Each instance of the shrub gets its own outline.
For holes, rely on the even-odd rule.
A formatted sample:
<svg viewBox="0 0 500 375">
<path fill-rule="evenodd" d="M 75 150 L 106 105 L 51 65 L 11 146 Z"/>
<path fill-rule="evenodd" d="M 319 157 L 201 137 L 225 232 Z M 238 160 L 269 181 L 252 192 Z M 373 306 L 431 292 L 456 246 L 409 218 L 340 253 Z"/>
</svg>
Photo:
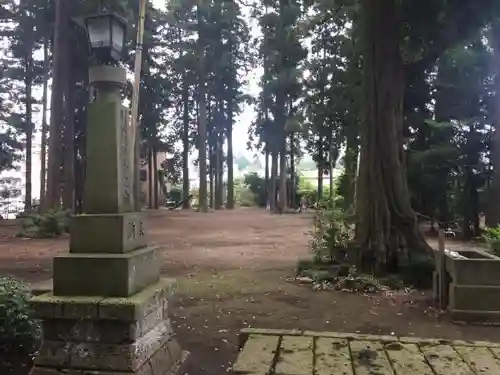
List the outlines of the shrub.
<svg viewBox="0 0 500 375">
<path fill-rule="evenodd" d="M 267 203 L 266 200 L 267 193 L 266 190 L 266 183 L 265 179 L 261 177 L 256 173 L 250 173 L 245 175 L 243 184 L 250 190 L 254 197 L 254 204 L 251 205 L 256 205 L 260 207 L 265 207 Z"/>
<path fill-rule="evenodd" d="M 69 228 L 68 228 L 70 213 L 70 211 L 65 210 L 61 211 L 51 210 L 44 214 L 34 214 L 27 217 L 22 224 L 22 229 L 18 234 L 19 237 L 30 238 L 52 238 L 68 232 Z"/>
<path fill-rule="evenodd" d="M 171 201 L 178 202 L 182 200 L 183 198 L 183 192 L 181 188 L 177 187 L 174 187 L 168 192 L 167 199 Z"/>
<path fill-rule="evenodd" d="M 256 205 L 256 201 L 257 199 L 254 193 L 251 192 L 249 188 L 245 187 L 244 187 L 238 192 L 238 196 L 236 198 L 236 203 L 238 206 L 245 207 L 252 207 Z"/>
<path fill-rule="evenodd" d="M 349 244 L 354 239 L 354 231 L 347 214 L 341 210 L 333 206 L 330 202 L 326 202 L 316 212 L 313 223 L 312 239 L 310 243 L 314 256 L 316 262 L 324 261 L 325 259 L 334 260 L 339 252 L 337 251 L 340 249 L 348 250 Z M 336 259 L 342 261 L 345 259 Z"/>
<path fill-rule="evenodd" d="M 31 295 L 27 286 L 19 281 L 10 278 L 0 277 L 0 374 L 7 374 L 19 373 L 19 369 L 30 365 L 32 359 L 39 347 L 40 341 L 40 327 L 38 321 L 34 319 L 28 302 Z"/>
<path fill-rule="evenodd" d="M 492 253 L 493 253 L 498 256 L 500 256 L 500 225 L 495 227 L 486 229 L 484 234 L 484 238 L 486 241 Z"/>
</svg>

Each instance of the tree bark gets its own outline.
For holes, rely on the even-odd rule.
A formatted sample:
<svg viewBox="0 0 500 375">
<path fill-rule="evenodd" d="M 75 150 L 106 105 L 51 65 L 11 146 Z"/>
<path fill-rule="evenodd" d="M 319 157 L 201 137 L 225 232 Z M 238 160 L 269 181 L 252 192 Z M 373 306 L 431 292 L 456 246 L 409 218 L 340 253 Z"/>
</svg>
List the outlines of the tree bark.
<svg viewBox="0 0 500 375">
<path fill-rule="evenodd" d="M 56 0 L 56 7 L 55 32 L 53 51 L 53 78 L 51 102 L 50 135 L 49 139 L 48 158 L 47 181 L 46 208 L 53 209 L 60 209 L 61 199 L 60 183 L 61 179 L 61 163 L 62 155 L 61 134 L 63 101 L 65 58 L 67 51 L 67 43 L 69 19 L 69 2 L 64 0 Z"/>
<path fill-rule="evenodd" d="M 494 227 L 500 224 L 500 22 L 498 22 L 493 26 L 491 42 L 494 52 L 493 62 L 495 77 L 495 85 L 496 89 L 495 100 L 495 130 L 493 136 L 492 158 L 493 172 L 490 191 L 490 199 L 488 203 L 489 207 L 487 214 L 486 222 L 489 227 Z"/>
<path fill-rule="evenodd" d="M 159 209 L 159 199 L 158 201 L 159 193 L 159 183 L 158 166 L 157 159 L 158 157 L 156 147 L 153 147 L 153 173 L 154 171 L 153 178 L 154 187 L 153 189 L 154 197 L 153 201 L 154 209 Z"/>
<path fill-rule="evenodd" d="M 40 182 L 40 208 L 44 207 L 46 191 L 47 163 L 47 134 L 48 130 L 47 121 L 47 109 L 48 87 L 48 82 L 50 70 L 49 49 L 49 38 L 47 34 L 44 38 L 43 55 L 44 53 L 43 70 L 43 82 L 42 105 L 42 118 L 41 141 L 41 152 L 40 157 L 41 161 Z"/>
<path fill-rule="evenodd" d="M 265 151 L 265 184 L 266 190 L 265 201 L 266 207 L 268 203 L 270 195 L 270 182 L 269 169 L 269 165 L 270 157 L 268 149 L 268 145 L 266 142 Z"/>
<path fill-rule="evenodd" d="M 294 147 L 295 137 L 293 131 L 290 135 L 290 176 L 291 174 L 290 182 L 289 197 L 290 206 L 293 210 L 296 206 L 295 197 L 295 162 Z"/>
<path fill-rule="evenodd" d="M 334 196 L 334 185 L 333 172 L 336 165 L 337 160 L 338 156 L 338 152 L 336 148 L 334 148 L 333 137 L 330 137 L 329 152 L 329 199 L 332 200 Z"/>
<path fill-rule="evenodd" d="M 33 132 L 32 109 L 32 103 L 33 99 L 32 97 L 33 75 L 33 59 L 31 42 L 28 41 L 28 49 L 25 58 L 25 67 L 26 71 L 25 86 L 25 93 L 26 97 L 25 104 L 26 138 L 26 143 L 25 188 L 25 203 L 24 208 L 25 212 L 30 212 L 32 208 L 32 148 Z M 28 36 L 29 40 L 33 37 Z"/>
<path fill-rule="evenodd" d="M 285 127 L 285 100 L 284 93 L 278 92 L 276 99 L 276 123 L 279 129 L 278 135 L 279 143 L 278 141 L 279 149 L 279 174 L 280 178 L 279 189 L 278 210 L 279 214 L 285 211 L 287 204 L 287 164 L 286 160 L 287 154 L 287 139 Z"/>
<path fill-rule="evenodd" d="M 198 73 L 199 85 L 198 89 L 199 111 L 198 135 L 199 167 L 199 211 L 204 213 L 208 212 L 207 199 L 207 160 L 206 155 L 207 139 L 207 111 L 206 104 L 205 61 L 205 41 L 203 27 L 202 2 L 201 0 L 197 7 L 197 17 L 199 37 L 198 46 L 198 57 L 199 61 L 198 68 Z"/>
<path fill-rule="evenodd" d="M 63 163 L 63 177 L 64 181 L 63 186 L 63 205 L 64 209 L 74 212 L 75 172 L 75 120 L 74 115 L 75 111 L 74 104 L 74 87 L 75 83 L 72 77 L 70 59 L 68 59 L 68 63 L 66 65 L 65 74 L 64 111 L 64 128 L 63 137 L 64 141 L 63 150 L 64 154 Z"/>
<path fill-rule="evenodd" d="M 183 78 L 183 133 L 183 197 L 185 198 L 189 196 L 190 192 L 189 169 L 189 86 L 187 80 L 187 75 L 185 74 Z M 187 198 L 183 204 L 183 209 L 190 209 L 190 202 Z"/>
<path fill-rule="evenodd" d="M 209 183 L 208 202 L 210 208 L 214 210 L 214 195 L 215 197 L 214 190 L 215 190 L 214 185 L 214 180 L 215 182 L 214 175 L 215 174 L 214 161 L 215 157 L 213 147 L 209 145 L 209 156 L 210 154 L 209 160 L 208 175 Z"/>
<path fill-rule="evenodd" d="M 228 105 L 227 112 L 227 129 L 226 127 L 227 137 L 227 198 L 226 209 L 234 209 L 235 204 L 234 199 L 234 172 L 233 139 L 233 114 L 232 91 L 230 87 L 229 91 L 231 96 L 227 104 Z"/>
<path fill-rule="evenodd" d="M 277 211 L 277 201 L 276 197 L 277 189 L 278 165 L 278 154 L 274 149 L 271 154 L 271 171 L 270 194 L 269 198 L 270 210 L 273 211 Z"/>
<path fill-rule="evenodd" d="M 217 177 L 216 201 L 217 203 L 215 208 L 219 211 L 224 203 L 223 192 L 224 189 L 223 184 L 223 169 L 224 171 L 223 162 L 223 134 L 221 130 L 221 133 L 217 135 L 217 148 L 216 152 L 217 160 L 216 171 L 217 169 L 216 179 Z"/>
<path fill-rule="evenodd" d="M 358 134 L 357 127 L 351 125 L 349 131 L 347 135 L 346 144 L 346 149 L 344 157 L 344 163 L 346 179 L 345 204 L 348 209 L 353 207 L 355 200 L 356 183 L 358 166 L 358 157 L 359 153 Z"/>
<path fill-rule="evenodd" d="M 324 188 L 323 179 L 323 173 L 324 171 L 322 165 L 323 163 L 319 164 L 318 163 L 317 170 L 317 202 L 319 203 L 323 198 L 323 192 Z"/>
<path fill-rule="evenodd" d="M 20 10 L 21 14 L 20 23 L 23 41 L 24 53 L 22 65 L 24 65 L 24 82 L 25 96 L 24 100 L 25 110 L 25 135 L 26 139 L 25 150 L 26 155 L 25 164 L 25 197 L 24 208 L 25 212 L 30 212 L 32 208 L 32 145 L 33 133 L 32 108 L 32 93 L 34 69 L 33 56 L 34 30 L 30 19 L 28 5 L 26 0 L 20 1 Z"/>
<path fill-rule="evenodd" d="M 422 252 L 430 249 L 418 228 L 417 217 L 410 204 L 410 198 L 403 161 L 404 154 L 402 133 L 404 81 L 404 67 L 399 47 L 400 41 L 399 0 L 362 0 L 363 77 L 365 106 L 357 200 L 358 240 L 362 250 L 361 257 L 361 265 L 378 273 L 389 271 L 396 267 L 403 249 L 409 249 L 409 255 L 416 251 Z"/>
<path fill-rule="evenodd" d="M 150 144 L 149 146 L 148 144 L 147 164 L 148 182 L 148 208 L 153 210 L 154 206 L 154 186 L 153 188 L 154 182 L 153 157 L 153 150 Z"/>
</svg>

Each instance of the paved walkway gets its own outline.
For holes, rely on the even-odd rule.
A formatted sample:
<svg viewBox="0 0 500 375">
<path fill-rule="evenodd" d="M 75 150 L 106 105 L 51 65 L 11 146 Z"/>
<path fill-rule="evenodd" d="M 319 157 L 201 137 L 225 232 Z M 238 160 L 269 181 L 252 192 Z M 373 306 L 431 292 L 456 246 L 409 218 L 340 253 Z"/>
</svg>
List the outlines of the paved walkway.
<svg viewBox="0 0 500 375">
<path fill-rule="evenodd" d="M 494 375 L 500 375 L 500 344 L 484 342 L 455 341 L 406 337 L 363 335 L 328 332 L 318 332 L 256 329 L 244 329 L 240 335 L 242 349 L 232 370 L 236 374 L 263 375 L 267 374 L 286 375 Z"/>
</svg>

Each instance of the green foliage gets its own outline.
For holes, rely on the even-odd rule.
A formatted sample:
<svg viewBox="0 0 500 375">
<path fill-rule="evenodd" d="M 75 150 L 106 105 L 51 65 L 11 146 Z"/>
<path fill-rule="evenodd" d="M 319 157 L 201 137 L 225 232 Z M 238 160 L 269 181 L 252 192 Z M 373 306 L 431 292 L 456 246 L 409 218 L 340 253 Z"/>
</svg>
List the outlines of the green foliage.
<svg viewBox="0 0 500 375">
<path fill-rule="evenodd" d="M 301 197 L 305 197 L 309 203 L 315 202 L 317 199 L 317 187 L 315 186 L 309 181 L 303 178 L 299 177 L 298 190 L 298 195 Z"/>
<path fill-rule="evenodd" d="M 353 226 L 347 214 L 337 207 L 333 207 L 333 205 L 326 203 L 326 207 L 317 210 L 313 220 L 312 238 L 310 244 L 316 262 L 321 262 L 327 260 L 332 261 L 341 254 L 340 250 L 347 252 L 349 248 L 349 244 L 354 238 L 354 233 Z M 338 261 L 344 261 L 344 259 L 335 259 Z"/>
<path fill-rule="evenodd" d="M 0 373 L 5 374 L 12 374 L 19 373 L 20 368 L 31 364 L 31 359 L 35 354 L 39 347 L 41 330 L 38 321 L 33 318 L 32 310 L 29 305 L 29 299 L 31 295 L 27 286 L 21 282 L 10 278 L 0 277 Z"/>
<path fill-rule="evenodd" d="M 168 200 L 174 201 L 175 202 L 179 202 L 183 197 L 183 192 L 181 187 L 174 187 L 169 191 L 168 196 Z"/>
<path fill-rule="evenodd" d="M 265 207 L 267 202 L 266 203 L 266 198 L 267 194 L 266 189 L 267 189 L 265 179 L 261 177 L 256 173 L 250 173 L 244 176 L 244 184 L 250 191 L 253 195 L 254 199 L 254 205 L 261 207 Z"/>
<path fill-rule="evenodd" d="M 252 193 L 250 189 L 246 187 L 244 187 L 240 190 L 235 192 L 235 202 L 238 206 L 243 207 L 251 207 L 256 205 L 256 196 Z"/>
<path fill-rule="evenodd" d="M 497 226 L 492 228 L 486 228 L 484 232 L 484 238 L 490 249 L 495 255 L 500 256 L 500 225 Z"/>
<path fill-rule="evenodd" d="M 44 214 L 33 214 L 25 218 L 22 224 L 22 229 L 18 234 L 19 237 L 28 238 L 52 238 L 68 232 L 69 219 L 71 212 L 64 210 L 58 211 L 54 210 L 50 210 Z"/>
<path fill-rule="evenodd" d="M 317 202 L 318 198 L 318 190 L 317 186 L 312 183 L 311 181 L 306 179 L 302 177 L 298 177 L 298 183 L 297 192 L 299 199 L 304 196 L 305 196 L 310 204 Z M 322 199 L 329 199 L 329 190 L 330 190 L 328 185 L 324 185 L 323 188 Z"/>
</svg>

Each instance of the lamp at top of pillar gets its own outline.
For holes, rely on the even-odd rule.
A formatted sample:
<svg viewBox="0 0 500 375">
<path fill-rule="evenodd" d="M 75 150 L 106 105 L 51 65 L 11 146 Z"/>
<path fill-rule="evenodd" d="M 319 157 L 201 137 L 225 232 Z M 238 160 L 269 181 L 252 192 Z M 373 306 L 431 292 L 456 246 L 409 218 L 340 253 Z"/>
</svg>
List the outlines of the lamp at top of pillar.
<svg viewBox="0 0 500 375">
<path fill-rule="evenodd" d="M 126 27 L 126 22 L 123 18 L 112 12 L 104 12 L 88 16 L 84 20 L 91 54 L 96 58 L 97 65 L 92 65 L 89 70 L 89 83 L 95 90 L 96 98 L 88 108 L 86 180 L 84 195 L 84 212 L 91 214 L 119 214 L 131 211 L 131 195 L 130 191 L 131 175 L 129 156 L 129 142 L 127 114 L 127 109 L 122 105 L 121 90 L 126 84 L 126 71 L 119 63 L 125 43 Z"/>
<path fill-rule="evenodd" d="M 127 22 L 124 18 L 113 12 L 102 12 L 85 17 L 84 21 L 88 39 L 90 50 L 100 64 L 113 65 L 120 61 L 122 57 L 125 44 L 127 26 Z"/>
</svg>

